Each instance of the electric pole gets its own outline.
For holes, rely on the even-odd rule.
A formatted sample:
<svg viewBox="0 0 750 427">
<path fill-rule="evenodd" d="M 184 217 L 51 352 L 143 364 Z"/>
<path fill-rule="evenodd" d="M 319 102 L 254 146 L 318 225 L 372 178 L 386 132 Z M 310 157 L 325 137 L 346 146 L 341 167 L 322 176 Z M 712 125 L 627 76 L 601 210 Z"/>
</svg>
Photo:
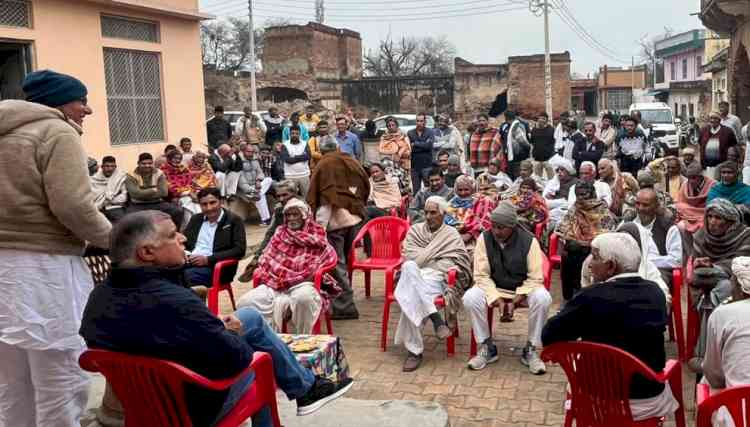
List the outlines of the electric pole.
<svg viewBox="0 0 750 427">
<path fill-rule="evenodd" d="M 549 23 L 549 0 L 544 0 L 543 8 L 544 18 L 545 46 L 545 101 L 546 113 L 551 121 L 553 117 L 552 96 L 552 84 L 551 65 L 550 46 Z"/>
<path fill-rule="evenodd" d="M 321 23 L 319 24 L 324 24 L 325 16 L 325 9 L 324 0 L 316 0 L 315 8 L 316 12 L 316 22 Z"/>
<path fill-rule="evenodd" d="M 256 76 L 255 42 L 253 20 L 253 7 L 252 0 L 248 0 L 249 18 L 249 46 L 250 74 L 251 108 L 253 112 L 257 111 L 257 99 Z"/>
<path fill-rule="evenodd" d="M 537 16 L 543 15 L 544 21 L 545 49 L 544 79 L 545 85 L 545 110 L 550 119 L 553 119 L 552 94 L 552 78 L 551 65 L 550 46 L 549 23 L 549 0 L 530 0 L 529 7 L 532 13 Z"/>
</svg>

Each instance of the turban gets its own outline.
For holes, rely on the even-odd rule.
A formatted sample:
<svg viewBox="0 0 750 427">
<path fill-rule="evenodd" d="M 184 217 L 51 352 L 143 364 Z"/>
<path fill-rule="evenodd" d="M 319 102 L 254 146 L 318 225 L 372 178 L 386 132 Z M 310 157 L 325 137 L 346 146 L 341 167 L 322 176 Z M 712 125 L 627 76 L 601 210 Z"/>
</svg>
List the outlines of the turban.
<svg viewBox="0 0 750 427">
<path fill-rule="evenodd" d="M 727 199 L 717 198 L 708 203 L 706 210 L 705 222 L 707 221 L 708 213 L 712 212 L 728 222 L 738 223 L 741 219 L 741 214 L 734 204 Z"/>
<path fill-rule="evenodd" d="M 491 221 L 495 224 L 500 226 L 507 227 L 514 227 L 518 222 L 517 212 L 515 206 L 511 202 L 507 201 L 502 201 L 492 212 L 490 216 Z"/>
<path fill-rule="evenodd" d="M 701 176 L 703 171 L 703 170 L 699 162 L 691 162 L 691 163 L 687 165 L 685 170 L 685 174 L 688 178 L 693 177 Z"/>
<path fill-rule="evenodd" d="M 87 96 L 87 89 L 81 81 L 74 77 L 49 70 L 34 71 L 25 77 L 22 88 L 26 96 L 26 101 L 42 104 L 51 107 L 57 107 L 76 100 L 79 100 Z"/>
<path fill-rule="evenodd" d="M 440 212 L 441 214 L 445 214 L 447 210 L 449 205 L 447 200 L 441 196 L 431 196 L 425 200 L 425 208 L 429 204 L 435 204 Z"/>
<path fill-rule="evenodd" d="M 750 257 L 743 256 L 734 258 L 731 266 L 733 274 L 737 280 L 743 292 L 743 293 L 750 294 Z"/>
<path fill-rule="evenodd" d="M 561 168 L 565 169 L 570 175 L 575 175 L 576 171 L 573 165 L 570 161 L 566 159 L 561 159 L 563 160 L 560 160 L 557 166 L 558 169 Z"/>
<path fill-rule="evenodd" d="M 311 211 L 309 205 L 305 202 L 297 198 L 292 198 L 284 205 L 283 212 L 285 213 L 289 210 L 295 208 L 299 209 L 303 217 L 303 219 L 307 219 L 310 215 Z"/>
<path fill-rule="evenodd" d="M 467 175 L 461 175 L 456 178 L 454 185 L 454 188 L 456 188 L 460 185 L 467 185 L 469 186 L 474 190 L 476 186 L 475 179 Z"/>
</svg>

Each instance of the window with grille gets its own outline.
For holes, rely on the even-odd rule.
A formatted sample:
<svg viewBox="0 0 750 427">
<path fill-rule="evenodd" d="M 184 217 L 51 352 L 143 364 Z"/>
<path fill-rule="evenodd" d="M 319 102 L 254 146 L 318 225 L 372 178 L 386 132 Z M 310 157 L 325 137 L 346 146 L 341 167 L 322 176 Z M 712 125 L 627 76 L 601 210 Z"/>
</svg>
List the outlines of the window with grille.
<svg viewBox="0 0 750 427">
<path fill-rule="evenodd" d="M 682 62 L 682 79 L 687 79 L 688 69 L 688 63 L 687 59 L 683 59 Z"/>
<path fill-rule="evenodd" d="M 628 90 L 619 89 L 621 90 L 609 90 L 607 97 L 607 109 L 620 111 L 621 110 L 627 110 L 631 103 L 631 92 Z"/>
<path fill-rule="evenodd" d="M 159 54 L 155 53 L 111 48 L 104 48 L 105 71 L 110 137 L 111 145 L 120 145 L 159 142 L 164 140 L 164 131 L 162 110 Z"/>
<path fill-rule="evenodd" d="M 697 56 L 696 61 L 696 79 L 701 78 L 699 77 L 703 74 L 702 67 L 702 58 L 701 56 Z"/>
<path fill-rule="evenodd" d="M 101 16 L 101 24 L 102 34 L 104 37 L 125 39 L 142 41 L 158 43 L 160 38 L 159 35 L 159 27 L 157 23 L 112 16 Z"/>
<path fill-rule="evenodd" d="M 18 27 L 31 27 L 31 5 L 29 0 L 0 0 L 0 25 Z"/>
</svg>

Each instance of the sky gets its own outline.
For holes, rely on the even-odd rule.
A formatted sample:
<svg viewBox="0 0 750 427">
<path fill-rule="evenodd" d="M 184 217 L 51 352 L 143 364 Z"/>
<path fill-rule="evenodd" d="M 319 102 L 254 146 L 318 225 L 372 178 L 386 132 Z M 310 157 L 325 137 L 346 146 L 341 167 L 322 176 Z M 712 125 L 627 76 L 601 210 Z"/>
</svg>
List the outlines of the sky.
<svg viewBox="0 0 750 427">
<path fill-rule="evenodd" d="M 326 25 L 354 30 L 361 34 L 364 51 L 377 48 L 379 41 L 388 37 L 399 38 L 403 36 L 445 36 L 455 45 L 458 56 L 475 63 L 505 63 L 508 56 L 536 54 L 544 53 L 544 33 L 543 18 L 535 16 L 529 9 L 529 0 L 325 0 Z M 699 0 L 549 0 L 552 7 L 550 13 L 550 52 L 570 51 L 572 61 L 571 71 L 583 76 L 594 73 L 601 66 L 629 66 L 633 55 L 638 65 L 640 50 L 638 42 L 645 35 L 652 37 L 663 33 L 666 26 L 678 33 L 702 27 L 699 19 L 689 14 L 699 12 Z M 286 18 L 300 24 L 315 20 L 315 0 L 252 0 L 256 16 L 254 25 L 259 26 L 269 18 Z M 200 0 L 201 10 L 219 17 L 235 16 L 242 17 L 247 16 L 247 0 Z M 587 31 L 589 38 L 575 27 L 575 22 Z"/>
</svg>

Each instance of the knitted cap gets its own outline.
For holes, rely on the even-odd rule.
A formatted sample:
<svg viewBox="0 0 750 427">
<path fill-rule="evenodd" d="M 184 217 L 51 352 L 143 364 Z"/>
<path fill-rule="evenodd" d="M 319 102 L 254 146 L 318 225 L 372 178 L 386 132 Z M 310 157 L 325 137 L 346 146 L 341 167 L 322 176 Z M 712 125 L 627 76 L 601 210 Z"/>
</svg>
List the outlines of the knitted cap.
<svg viewBox="0 0 750 427">
<path fill-rule="evenodd" d="M 508 201 L 502 201 L 492 212 L 490 216 L 491 221 L 496 224 L 500 226 L 509 227 L 514 227 L 518 222 L 516 208 L 513 204 Z"/>
<path fill-rule="evenodd" d="M 26 96 L 26 101 L 42 104 L 51 107 L 57 107 L 76 100 L 79 100 L 87 96 L 87 89 L 81 81 L 74 77 L 49 70 L 40 70 L 27 75 L 23 83 L 22 88 Z"/>
</svg>

